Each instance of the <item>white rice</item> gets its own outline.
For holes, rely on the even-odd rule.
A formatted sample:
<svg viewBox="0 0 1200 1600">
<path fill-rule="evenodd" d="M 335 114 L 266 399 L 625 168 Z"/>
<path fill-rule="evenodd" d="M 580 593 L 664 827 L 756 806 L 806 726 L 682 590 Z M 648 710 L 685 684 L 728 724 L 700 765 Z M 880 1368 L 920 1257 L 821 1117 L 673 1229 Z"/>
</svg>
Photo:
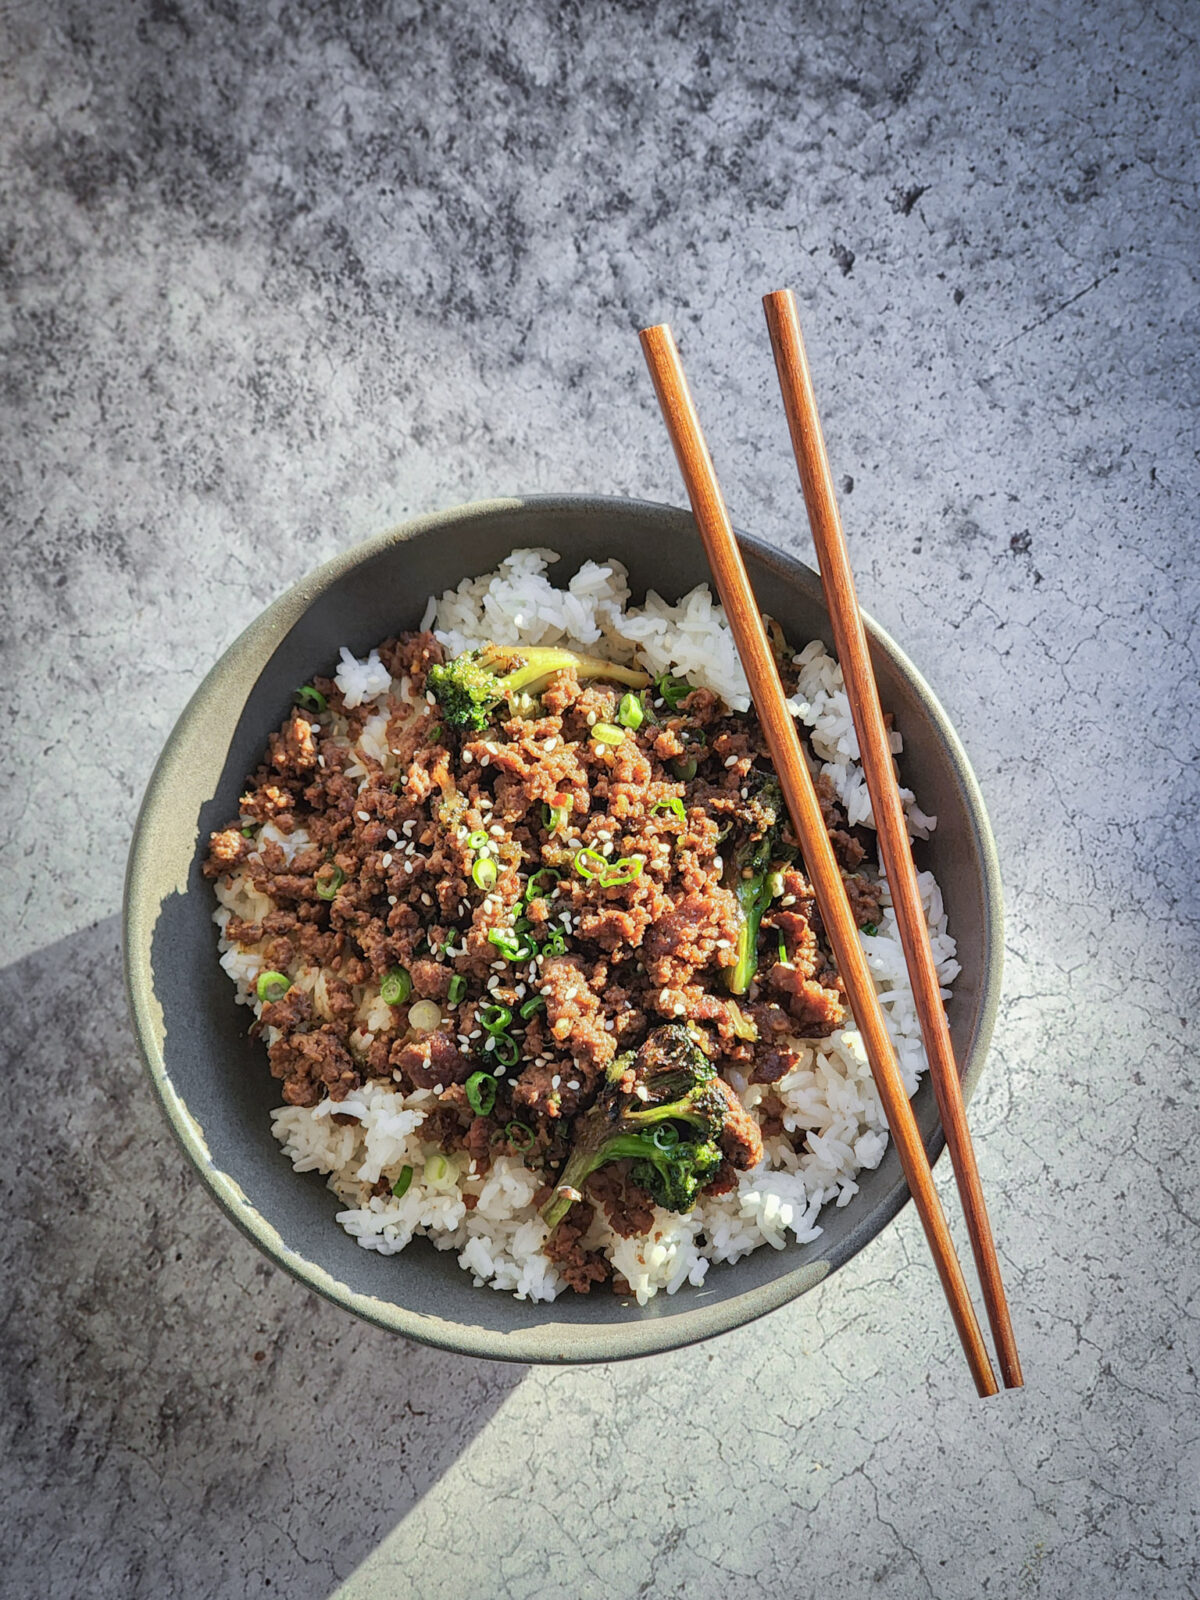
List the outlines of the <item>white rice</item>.
<svg viewBox="0 0 1200 1600">
<path fill-rule="evenodd" d="M 542 1180 L 515 1158 L 499 1158 L 484 1175 L 461 1155 L 448 1162 L 420 1130 L 437 1097 L 372 1080 L 342 1103 L 273 1111 L 273 1131 L 298 1171 L 321 1171 L 344 1206 L 337 1220 L 365 1248 L 395 1254 L 419 1234 L 456 1256 L 475 1281 L 529 1300 L 551 1300 L 566 1286 L 543 1250 L 547 1233 L 531 1202 Z M 732 1263 L 756 1248 L 816 1240 L 822 1207 L 852 1202 L 860 1173 L 880 1165 L 888 1133 L 860 1036 L 852 1024 L 824 1039 L 791 1041 L 798 1065 L 783 1081 L 767 1088 L 730 1077 L 752 1114 L 769 1092 L 781 1103 L 786 1136 L 767 1140 L 765 1160 L 728 1195 L 703 1199 L 685 1216 L 657 1210 L 651 1236 L 625 1240 L 612 1232 L 599 1208 L 584 1244 L 603 1251 L 643 1305 L 659 1291 L 702 1284 L 711 1263 Z M 586 563 L 564 591 L 546 577 L 552 551 L 520 550 L 496 571 L 430 600 L 423 622 L 453 654 L 485 643 L 564 644 L 685 676 L 743 711 L 750 705 L 746 682 L 723 612 L 702 585 L 672 607 L 652 592 L 641 609 L 629 607 L 626 575 L 619 563 Z M 873 824 L 840 668 L 817 641 L 796 656 L 800 684 L 790 704 L 854 824 Z M 926 1063 L 899 936 L 885 886 L 883 915 L 874 935 L 860 934 L 909 1094 L 914 1093 Z M 387 760 L 387 714 L 411 701 L 408 681 L 391 681 L 375 650 L 362 662 L 343 649 L 336 679 L 349 707 L 375 702 L 356 747 L 377 760 Z M 223 934 L 230 914 L 259 921 L 273 904 L 241 874 L 218 885 L 222 964 L 238 987 L 238 1001 L 261 1011 L 253 986 L 265 962 L 255 949 L 232 946 Z M 937 883 L 925 872 L 919 882 L 945 998 L 959 970 Z M 387 1025 L 376 987 L 357 989 L 359 1026 L 350 1048 L 365 1049 L 372 1028 Z M 381 1175 L 394 1180 L 407 1165 L 414 1175 L 404 1196 L 370 1194 Z M 923 839 L 936 824 L 903 789 L 911 833 Z M 317 1014 L 323 1013 L 323 975 L 303 968 L 292 980 L 313 992 Z M 292 853 L 307 841 L 301 831 L 285 837 L 269 826 L 259 831 Z M 361 1119 L 348 1127 L 331 1120 L 335 1110 Z M 902 751 L 900 734 L 892 733 L 893 752 Z"/>
</svg>

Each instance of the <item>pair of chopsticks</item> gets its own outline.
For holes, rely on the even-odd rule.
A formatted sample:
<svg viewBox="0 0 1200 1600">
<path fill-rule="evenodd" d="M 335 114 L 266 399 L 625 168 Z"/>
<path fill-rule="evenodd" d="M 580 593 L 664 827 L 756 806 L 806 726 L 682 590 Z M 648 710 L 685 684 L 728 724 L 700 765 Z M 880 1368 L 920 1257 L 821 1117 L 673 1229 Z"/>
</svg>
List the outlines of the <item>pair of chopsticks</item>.
<svg viewBox="0 0 1200 1600">
<path fill-rule="evenodd" d="M 642 330 L 641 343 L 722 604 L 727 615 L 847 996 L 865 1047 L 884 1112 L 979 1395 L 995 1394 L 998 1387 L 901 1075 L 806 762 L 709 454 L 671 330 L 664 324 Z M 1022 1386 L 1021 1369 L 963 1101 L 889 745 L 855 590 L 792 292 L 766 295 L 764 305 L 782 393 L 875 822 L 937 1099 L 1005 1386 Z"/>
</svg>

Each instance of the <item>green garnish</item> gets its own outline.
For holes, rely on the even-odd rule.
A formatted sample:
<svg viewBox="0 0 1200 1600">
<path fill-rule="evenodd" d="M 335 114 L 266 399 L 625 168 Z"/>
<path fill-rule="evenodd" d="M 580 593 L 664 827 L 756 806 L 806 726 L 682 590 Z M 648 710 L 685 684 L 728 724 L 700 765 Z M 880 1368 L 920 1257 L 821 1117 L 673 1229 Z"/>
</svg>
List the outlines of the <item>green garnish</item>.
<svg viewBox="0 0 1200 1600">
<path fill-rule="evenodd" d="M 672 676 L 669 672 L 665 672 L 653 682 L 657 694 L 671 710 L 675 710 L 683 699 L 692 692 L 691 686 L 686 680 Z"/>
<path fill-rule="evenodd" d="M 393 1195 L 399 1198 L 406 1194 L 411 1184 L 413 1176 L 413 1169 L 411 1165 L 405 1165 L 401 1170 L 392 1188 Z"/>
<path fill-rule="evenodd" d="M 515 930 L 503 928 L 491 928 L 488 933 L 488 940 L 498 949 L 505 959 L 510 961 L 527 960 L 535 953 L 530 942 L 523 942 Z"/>
<path fill-rule="evenodd" d="M 315 881 L 318 898 L 328 901 L 332 901 L 345 880 L 346 875 L 342 868 L 334 862 L 331 875 L 326 878 L 317 877 Z"/>
<path fill-rule="evenodd" d="M 481 1027 L 490 1034 L 494 1034 L 504 1031 L 512 1022 L 512 1012 L 508 1007 L 497 1004 L 490 1004 L 479 1009 L 476 1014 L 476 1019 Z"/>
<path fill-rule="evenodd" d="M 778 935 L 778 961 L 786 965 L 788 962 L 788 957 L 785 939 L 781 931 Z"/>
<path fill-rule="evenodd" d="M 600 880 L 600 887 L 605 888 L 615 887 L 632 881 L 641 875 L 644 865 L 642 857 L 624 857 L 612 864 L 613 869 L 605 874 Z"/>
<path fill-rule="evenodd" d="M 457 1006 L 465 996 L 467 988 L 467 980 L 462 974 L 456 974 L 450 978 L 447 994 L 447 998 L 450 1005 Z"/>
<path fill-rule="evenodd" d="M 439 723 L 429 730 L 427 737 L 429 742 L 433 743 L 437 741 L 442 737 L 443 731 L 443 726 Z"/>
<path fill-rule="evenodd" d="M 535 1141 L 535 1135 L 533 1129 L 523 1122 L 517 1121 L 510 1121 L 505 1128 L 505 1135 L 509 1142 L 518 1150 L 524 1152 L 532 1148 Z"/>
<path fill-rule="evenodd" d="M 441 706 L 445 721 L 452 727 L 482 732 L 505 701 L 511 714 L 523 697 L 540 695 L 557 672 L 573 668 L 578 679 L 603 679 L 641 689 L 649 681 L 645 672 L 560 648 L 540 647 L 511 648 L 489 644 L 484 649 L 469 651 L 444 664 L 433 665 L 426 678 L 427 688 Z"/>
<path fill-rule="evenodd" d="M 698 768 L 698 764 L 695 758 L 684 758 L 680 757 L 671 761 L 671 769 L 674 775 L 678 780 L 686 782 L 695 778 Z"/>
<path fill-rule="evenodd" d="M 645 712 L 641 697 L 632 693 L 626 693 L 622 698 L 619 705 L 617 716 L 617 721 L 630 730 L 635 731 L 640 727 L 645 718 Z"/>
<path fill-rule="evenodd" d="M 548 867 L 542 867 L 529 877 L 525 890 L 525 898 L 527 902 L 533 899 L 548 897 L 555 885 L 560 880 L 561 875 L 556 869 Z M 541 887 L 541 881 L 544 877 L 549 880 L 547 887 Z"/>
<path fill-rule="evenodd" d="M 304 685 L 294 690 L 294 697 L 303 704 L 310 707 L 318 713 L 323 713 L 328 709 L 328 703 L 326 697 L 310 685 Z"/>
<path fill-rule="evenodd" d="M 686 823 L 687 818 L 685 808 L 681 799 L 676 796 L 656 802 L 651 808 L 651 815 L 664 811 L 668 811 L 675 815 L 681 823 Z"/>
<path fill-rule="evenodd" d="M 256 989 L 258 999 L 265 1004 L 281 1000 L 291 987 L 291 980 L 284 974 L 277 971 L 268 971 L 261 974 L 257 980 Z"/>
<path fill-rule="evenodd" d="M 584 847 L 577 852 L 574 858 L 574 865 L 577 872 L 587 880 L 599 878 L 607 871 L 609 865 L 608 860 L 598 851 L 590 847 Z"/>
<path fill-rule="evenodd" d="M 543 803 L 543 818 L 545 827 L 552 832 L 556 831 L 567 822 L 570 812 L 568 806 L 552 806 L 547 803 Z"/>
<path fill-rule="evenodd" d="M 614 746 L 619 745 L 623 742 L 624 734 L 620 728 L 605 722 L 596 722 L 589 731 L 589 737 L 599 743 Z"/>
<path fill-rule="evenodd" d="M 541 944 L 541 954 L 545 956 L 559 956 L 566 953 L 566 941 L 564 932 L 561 926 L 555 926 L 549 937 Z"/>
<path fill-rule="evenodd" d="M 393 1006 L 402 1004 L 408 1000 L 412 991 L 412 977 L 404 966 L 396 966 L 384 975 L 380 987 L 380 995 L 385 1002 Z"/>
<path fill-rule="evenodd" d="M 518 1012 L 521 1018 L 528 1021 L 537 1012 L 546 1008 L 546 999 L 544 995 L 538 994 L 522 1004 Z"/>
<path fill-rule="evenodd" d="M 875 936 L 878 932 L 878 924 L 871 923 L 864 926 L 860 931 L 869 936 Z"/>
<path fill-rule="evenodd" d="M 520 1055 L 520 1047 L 512 1036 L 506 1033 L 500 1033 L 492 1036 L 494 1043 L 494 1054 L 496 1059 L 507 1068 L 515 1065 Z"/>
<path fill-rule="evenodd" d="M 472 832 L 468 835 L 466 842 L 468 847 L 473 850 L 477 850 L 490 844 L 490 837 L 486 830 L 480 829 Z"/>
<path fill-rule="evenodd" d="M 241 835 L 246 838 L 252 838 L 254 835 L 256 830 L 253 825 L 248 825 L 241 828 Z"/>
<path fill-rule="evenodd" d="M 465 1088 L 469 1104 L 477 1116 L 488 1116 L 494 1107 L 497 1095 L 497 1086 L 495 1078 L 487 1073 L 479 1071 L 470 1075 L 466 1081 Z"/>
<path fill-rule="evenodd" d="M 474 862 L 471 871 L 471 875 L 474 882 L 481 890 L 488 891 L 496 884 L 498 872 L 495 862 L 488 857 L 481 857 Z"/>
</svg>

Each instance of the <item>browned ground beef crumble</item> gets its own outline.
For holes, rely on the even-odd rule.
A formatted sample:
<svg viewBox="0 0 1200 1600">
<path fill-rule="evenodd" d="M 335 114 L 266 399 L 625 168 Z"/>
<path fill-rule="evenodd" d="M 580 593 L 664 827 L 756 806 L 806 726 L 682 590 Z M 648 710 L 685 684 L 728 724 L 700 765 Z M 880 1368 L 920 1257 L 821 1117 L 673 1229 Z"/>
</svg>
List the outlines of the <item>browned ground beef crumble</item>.
<svg viewBox="0 0 1200 1600">
<path fill-rule="evenodd" d="M 388 740 L 396 765 L 386 773 L 366 756 L 368 782 L 345 772 L 351 756 L 329 726 L 337 713 L 356 739 L 372 707 L 347 709 L 334 681 L 314 678 L 328 711 L 294 710 L 274 735 L 241 803 L 241 817 L 212 836 L 204 871 L 212 879 L 243 871 L 277 906 L 260 923 L 228 922 L 231 941 L 260 944 L 271 967 L 322 966 L 329 1017 L 318 1016 L 309 993 L 295 987 L 264 1009 L 258 1027 L 279 1030 L 267 1053 L 287 1105 L 343 1100 L 368 1077 L 440 1093 L 422 1134 L 486 1167 L 496 1153 L 521 1155 L 550 1180 L 569 1147 L 571 1118 L 590 1105 L 609 1063 L 664 1022 L 685 1019 L 718 1069 L 734 1065 L 752 1081 L 770 1085 L 785 1076 L 797 1059 L 785 1039 L 828 1035 L 842 1019 L 842 993 L 807 879 L 798 864 L 783 865 L 783 890 L 763 916 L 756 981 L 735 1003 L 723 985 L 742 919 L 735 895 L 723 882 L 723 845 L 755 819 L 753 771 L 771 767 L 755 715 L 732 713 L 708 690 L 695 689 L 673 709 L 649 696 L 654 714 L 612 746 L 589 737 L 595 722 L 615 723 L 622 690 L 559 672 L 532 717 L 498 721 L 485 734 L 452 734 L 424 689 L 426 671 L 444 655 L 432 633 L 388 639 L 378 653 L 394 679 L 408 675 L 417 704 L 389 723 Z M 587 1195 L 549 1240 L 548 1251 L 568 1284 L 583 1292 L 612 1273 L 607 1261 L 579 1245 L 596 1204 L 623 1235 L 646 1232 L 653 1222 L 651 1203 L 620 1162 L 593 1173 Z M 849 827 L 827 778 L 817 783 L 826 824 L 860 927 L 879 921 L 880 905 L 872 833 Z M 464 1085 L 473 1072 L 495 1069 L 475 1014 L 484 1004 L 510 1007 L 521 1058 L 501 1080 L 489 1116 L 473 1113 Z M 352 1051 L 357 984 L 376 982 L 398 965 L 410 973 L 413 992 L 363 1054 Z M 760 1127 L 731 1092 L 721 1168 L 708 1189 L 724 1193 L 762 1154 Z M 537 943 L 557 924 L 564 948 L 529 961 L 506 960 L 488 932 L 512 927 L 518 914 L 527 917 Z M 632 881 L 605 889 L 573 867 L 583 846 L 614 860 L 639 855 L 645 867 Z M 279 845 L 248 836 L 265 820 L 286 834 L 301 826 L 312 840 L 288 863 Z M 497 880 L 486 892 L 473 881 L 471 834 L 490 838 Z M 440 1003 L 444 1024 L 429 1034 L 410 1028 L 409 1010 L 420 998 Z M 543 866 L 561 874 L 550 893 L 521 904 L 529 878 Z M 696 777 L 682 782 L 670 764 L 684 753 L 697 761 Z M 508 1136 L 514 1120 L 534 1131 L 527 1152 Z M 540 992 L 545 1008 L 521 1022 L 518 1008 Z M 456 974 L 466 983 L 457 1005 L 447 1000 Z M 566 812 L 565 824 L 547 826 L 550 807 Z"/>
</svg>

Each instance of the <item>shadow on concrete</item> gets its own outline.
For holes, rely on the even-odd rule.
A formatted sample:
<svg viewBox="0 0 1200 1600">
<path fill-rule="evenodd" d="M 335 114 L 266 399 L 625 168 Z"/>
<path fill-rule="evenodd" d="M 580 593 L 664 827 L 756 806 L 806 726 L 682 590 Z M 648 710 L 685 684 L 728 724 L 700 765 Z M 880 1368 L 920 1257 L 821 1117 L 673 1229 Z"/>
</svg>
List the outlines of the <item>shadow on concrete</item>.
<svg viewBox="0 0 1200 1600">
<path fill-rule="evenodd" d="M 526 1369 L 447 1355 L 400 1341 L 310 1294 L 257 1252 L 211 1202 L 177 1146 L 145 1080 L 126 1013 L 115 916 L 0 973 L 11 1156 L 2 1177 L 3 1345 L 3 1593 L 218 1597 L 276 1592 L 300 1600 L 327 1595 L 441 1476 L 520 1382 Z"/>
</svg>

